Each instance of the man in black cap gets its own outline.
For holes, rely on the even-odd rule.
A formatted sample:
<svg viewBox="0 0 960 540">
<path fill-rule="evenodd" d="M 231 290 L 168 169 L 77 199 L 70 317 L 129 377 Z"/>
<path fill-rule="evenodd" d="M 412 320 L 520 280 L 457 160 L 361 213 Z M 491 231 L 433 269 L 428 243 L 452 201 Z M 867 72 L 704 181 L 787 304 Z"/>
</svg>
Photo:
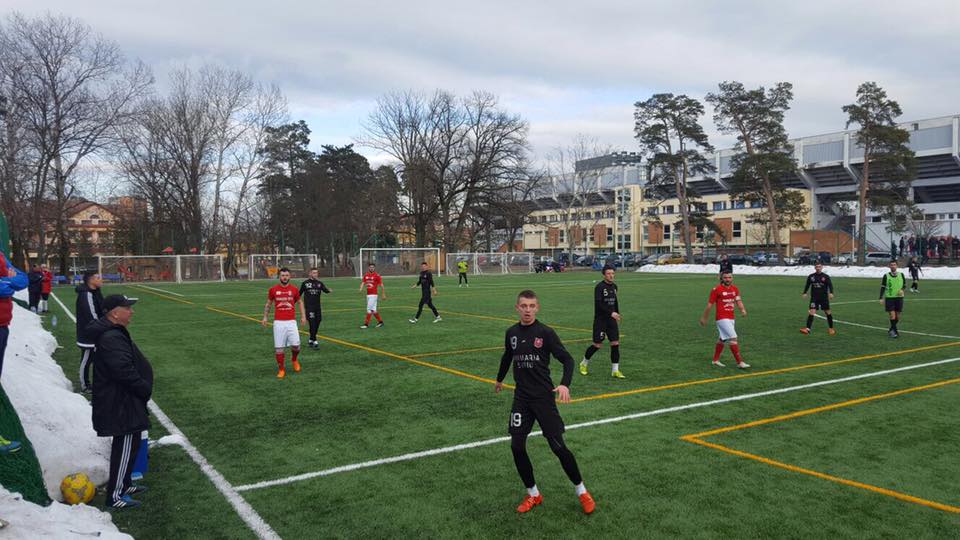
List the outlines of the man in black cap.
<svg viewBox="0 0 960 540">
<path fill-rule="evenodd" d="M 113 437 L 106 505 L 111 508 L 126 508 L 138 506 L 142 503 L 130 496 L 145 491 L 145 487 L 132 484 L 131 477 L 133 462 L 141 442 L 141 432 L 150 427 L 147 408 L 147 403 L 152 393 L 153 374 L 151 365 L 132 340 L 127 328 L 134 312 L 132 307 L 138 299 L 119 295 L 109 295 L 103 301 L 104 316 L 91 323 L 85 330 L 85 342 L 95 343 L 92 412 L 93 427 L 100 437 Z"/>
</svg>

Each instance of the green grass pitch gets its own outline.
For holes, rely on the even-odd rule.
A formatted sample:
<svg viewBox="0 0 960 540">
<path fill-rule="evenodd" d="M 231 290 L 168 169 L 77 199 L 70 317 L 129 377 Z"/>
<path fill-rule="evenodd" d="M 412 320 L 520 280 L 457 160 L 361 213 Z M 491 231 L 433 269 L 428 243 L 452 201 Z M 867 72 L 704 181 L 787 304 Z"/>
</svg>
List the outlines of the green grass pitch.
<svg viewBox="0 0 960 540">
<path fill-rule="evenodd" d="M 532 535 L 539 537 L 951 537 L 960 528 L 960 422 L 956 415 L 960 384 L 949 384 L 706 437 L 706 441 L 748 454 L 914 498 L 910 500 L 817 477 L 682 440 L 683 436 L 958 378 L 958 361 L 798 390 L 568 430 L 566 437 L 598 506 L 593 516 L 582 515 L 572 487 L 543 439 L 532 437 L 529 446 L 544 504 L 525 516 L 514 512 L 524 493 L 506 442 L 242 491 L 241 496 L 283 538 L 382 537 L 498 538 Z M 388 299 L 380 304 L 386 326 L 361 330 L 365 301 L 356 278 L 325 280 L 334 293 L 325 296 L 320 348 L 301 353 L 303 371 L 277 380 L 270 330 L 257 325 L 270 282 L 105 285 L 105 292 L 140 297 L 130 330 L 156 372 L 154 400 L 219 472 L 235 487 L 506 435 L 511 394 L 492 391 L 505 329 L 516 320 L 513 304 L 518 291 L 531 287 L 541 298 L 540 320 L 555 327 L 576 361 L 581 358 L 590 336 L 593 288 L 598 272 L 471 277 L 471 287 L 458 289 L 455 278 L 440 277 L 435 302 L 444 320 L 434 325 L 428 310 L 417 325 L 410 324 L 419 297 L 414 278 L 385 278 Z M 622 315 L 621 381 L 610 378 L 608 345 L 594 356 L 589 376 L 575 375 L 570 389 L 576 402 L 559 407 L 567 426 L 960 357 L 960 282 L 925 281 L 921 295 L 907 295 L 899 339 L 888 339 L 877 280 L 837 278 L 834 305 L 838 336 L 827 336 L 825 320 L 817 319 L 811 336 L 798 333 L 806 318 L 802 278 L 742 276 L 736 278 L 749 314 L 736 320 L 748 371 L 736 370 L 728 349 L 723 370 L 710 365 L 716 328 L 698 326 L 714 276 L 623 273 L 617 275 Z M 114 514 L 120 527 L 139 538 L 249 538 L 255 536 L 183 450 L 176 446 L 153 449 L 143 507 Z M 73 326 L 55 302 L 50 303 L 61 324 L 52 329 L 63 346 L 55 356 L 75 384 L 78 362 Z M 76 297 L 70 288 L 54 291 L 72 309 Z M 150 438 L 164 434 L 157 421 Z"/>
</svg>

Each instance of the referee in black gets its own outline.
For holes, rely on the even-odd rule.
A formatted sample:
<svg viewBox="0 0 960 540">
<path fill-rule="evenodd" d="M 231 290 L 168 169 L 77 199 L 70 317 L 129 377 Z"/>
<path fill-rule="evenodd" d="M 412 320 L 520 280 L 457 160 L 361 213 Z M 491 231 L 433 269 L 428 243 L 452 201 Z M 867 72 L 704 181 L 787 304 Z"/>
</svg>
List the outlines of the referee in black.
<svg viewBox="0 0 960 540">
<path fill-rule="evenodd" d="M 314 349 L 318 348 L 317 334 L 319 326 L 322 320 L 321 294 L 325 293 L 329 294 L 333 292 L 322 282 L 318 279 L 319 273 L 318 268 L 314 267 L 309 270 L 308 279 L 303 282 L 299 290 L 308 322 L 309 328 L 309 346 Z"/>
<path fill-rule="evenodd" d="M 723 273 L 733 273 L 733 264 L 730 260 L 728 256 L 725 254 L 720 257 L 718 262 L 719 266 L 719 274 L 722 278 Z"/>
<path fill-rule="evenodd" d="M 408 321 L 411 323 L 417 323 L 422 313 L 424 305 L 428 306 L 434 314 L 434 323 L 440 322 L 442 319 L 438 311 L 432 303 L 432 296 L 436 294 L 436 288 L 434 282 L 432 273 L 431 273 L 427 262 L 421 262 L 421 270 L 417 283 L 411 286 L 412 289 L 420 285 L 422 293 L 416 316 Z"/>
<path fill-rule="evenodd" d="M 799 331 L 804 334 L 810 334 L 814 317 L 818 309 L 825 313 L 829 328 L 827 332 L 831 335 L 835 335 L 834 323 L 829 301 L 834 297 L 834 290 L 830 276 L 822 272 L 823 266 L 819 261 L 815 263 L 815 272 L 808 275 L 802 297 L 807 298 L 809 290 L 810 296 L 810 301 L 806 326 Z"/>
<path fill-rule="evenodd" d="M 551 449 L 559 459 L 566 474 L 573 484 L 584 512 L 590 514 L 595 510 L 595 502 L 584 486 L 575 457 L 563 441 L 564 424 L 557 408 L 554 392 L 564 404 L 570 401 L 569 385 L 572 379 L 574 362 L 553 329 L 535 319 L 540 307 L 536 294 L 530 290 L 524 290 L 518 296 L 516 306 L 521 321 L 508 329 L 505 336 L 505 349 L 501 359 L 495 390 L 498 394 L 502 389 L 504 379 L 512 363 L 514 367 L 515 391 L 509 422 L 512 451 L 516 467 L 528 493 L 516 510 L 524 514 L 544 501 L 536 485 L 533 469 L 526 447 L 526 441 L 536 419 Z M 564 366 L 560 385 L 554 386 L 550 375 L 549 364 L 551 355 Z"/>
<path fill-rule="evenodd" d="M 593 342 L 586 350 L 579 366 L 580 374 L 588 375 L 588 367 L 590 359 L 600 348 L 605 337 L 610 343 L 611 355 L 612 377 L 620 379 L 626 378 L 619 369 L 620 354 L 619 347 L 619 323 L 621 319 L 617 297 L 618 287 L 614 282 L 615 274 L 615 268 L 611 266 L 605 266 L 603 270 L 603 280 L 596 285 L 594 296 L 595 312 L 593 326 Z"/>
</svg>

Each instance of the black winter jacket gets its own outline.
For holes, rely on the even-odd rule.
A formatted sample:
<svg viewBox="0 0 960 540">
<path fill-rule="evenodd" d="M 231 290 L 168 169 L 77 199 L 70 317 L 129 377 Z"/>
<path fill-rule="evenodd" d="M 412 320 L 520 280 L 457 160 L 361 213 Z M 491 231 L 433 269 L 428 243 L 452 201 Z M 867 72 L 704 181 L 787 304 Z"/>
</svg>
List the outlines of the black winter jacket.
<svg viewBox="0 0 960 540">
<path fill-rule="evenodd" d="M 88 325 L 83 339 L 96 344 L 93 359 L 94 370 L 93 375 L 92 417 L 94 429 L 100 437 L 117 436 L 143 431 L 150 426 L 146 404 L 152 395 L 153 373 L 150 363 L 135 344 L 124 326 L 114 324 L 104 317 Z"/>
<path fill-rule="evenodd" d="M 91 290 L 85 284 L 81 284 L 76 287 L 77 297 L 75 309 L 76 317 L 77 345 L 82 348 L 91 348 L 95 345 L 93 341 L 85 341 L 83 338 L 85 328 L 93 321 L 102 318 L 105 314 L 102 307 L 102 303 L 103 299 L 101 289 Z"/>
</svg>

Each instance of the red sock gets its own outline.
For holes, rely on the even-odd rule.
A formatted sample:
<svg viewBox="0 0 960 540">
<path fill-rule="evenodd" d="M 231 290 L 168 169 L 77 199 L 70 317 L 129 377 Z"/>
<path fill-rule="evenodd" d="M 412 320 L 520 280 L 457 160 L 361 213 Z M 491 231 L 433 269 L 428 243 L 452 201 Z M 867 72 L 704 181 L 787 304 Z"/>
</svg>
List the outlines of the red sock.
<svg viewBox="0 0 960 540">
<path fill-rule="evenodd" d="M 723 342 L 719 342 L 715 344 L 715 350 L 713 360 L 715 362 L 719 361 L 720 358 L 722 354 L 724 348 L 724 344 Z"/>
<path fill-rule="evenodd" d="M 297 349 L 293 349 L 292 352 L 292 360 L 293 362 L 297 362 L 298 358 L 298 355 L 300 351 Z"/>
<path fill-rule="evenodd" d="M 283 352 L 280 352 L 275 354 L 276 360 L 278 364 L 278 366 L 280 370 L 284 370 L 285 368 L 285 356 Z"/>
<path fill-rule="evenodd" d="M 740 349 L 738 344 L 732 344 L 731 343 L 730 348 L 738 364 L 743 362 L 742 358 L 740 354 Z"/>
<path fill-rule="evenodd" d="M 371 313 L 368 312 L 366 315 L 364 324 L 367 325 L 369 324 L 371 317 Z"/>
<path fill-rule="evenodd" d="M 374 316 L 375 316 L 378 322 L 382 322 L 382 319 L 378 312 L 374 312 Z"/>
</svg>

